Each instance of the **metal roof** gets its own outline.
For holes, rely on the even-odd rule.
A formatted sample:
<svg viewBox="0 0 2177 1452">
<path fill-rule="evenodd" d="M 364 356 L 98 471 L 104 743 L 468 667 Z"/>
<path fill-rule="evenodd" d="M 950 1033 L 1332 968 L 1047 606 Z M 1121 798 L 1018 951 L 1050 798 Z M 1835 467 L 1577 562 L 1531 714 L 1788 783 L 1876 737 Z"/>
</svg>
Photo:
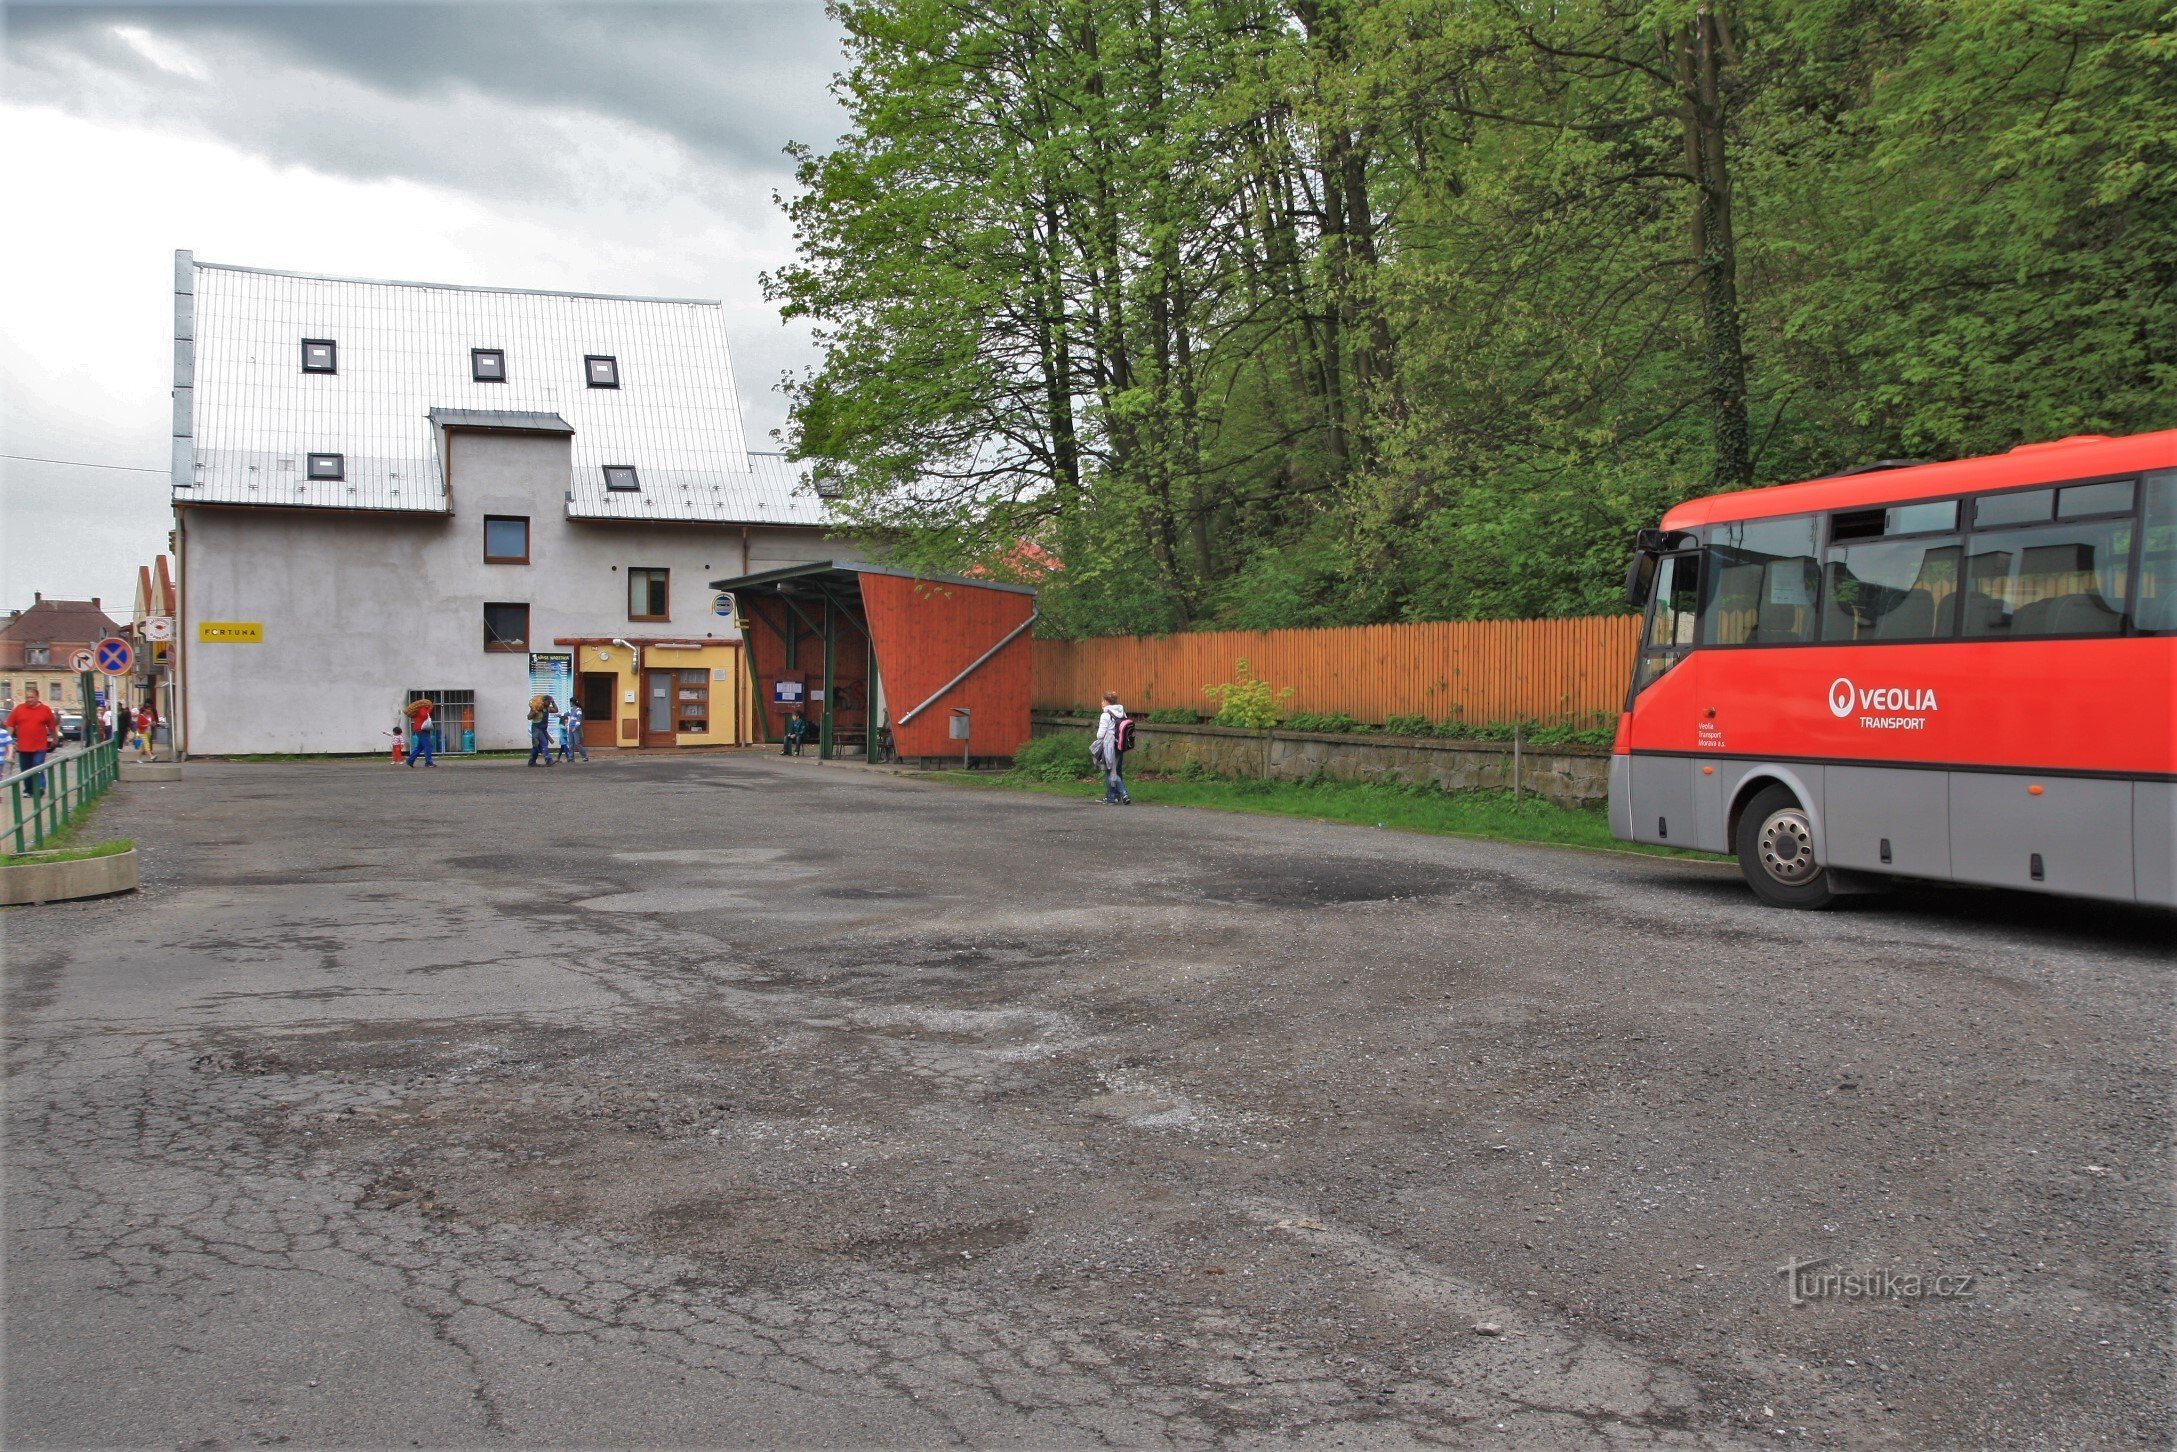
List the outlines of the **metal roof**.
<svg viewBox="0 0 2177 1452">
<path fill-rule="evenodd" d="M 1038 593 L 1034 587 L 1004 582 L 953 575 L 930 574 L 865 562 L 836 560 L 798 564 L 710 582 L 709 589 L 728 592 L 755 589 L 812 577 L 857 576 L 861 574 L 877 574 L 923 582 L 1034 595 Z"/>
<path fill-rule="evenodd" d="M 459 428 L 573 434 L 574 428 L 556 413 L 500 410 L 472 410 L 431 408 L 426 415 L 430 421 L 441 428 Z"/>
<path fill-rule="evenodd" d="M 196 262 L 187 252 L 176 255 L 176 502 L 444 513 L 449 503 L 432 416 L 552 415 L 572 431 L 572 474 L 566 490 L 570 518 L 825 525 L 831 512 L 782 458 L 747 453 L 721 304 L 708 300 L 654 299 L 326 277 Z M 337 345 L 337 373 L 305 373 L 300 365 L 303 339 L 328 339 Z M 505 382 L 479 382 L 472 377 L 471 348 L 504 350 Z M 311 452 L 343 455 L 342 480 L 310 480 L 304 462 Z M 589 387 L 585 359 L 595 354 L 617 360 L 618 388 Z M 606 491 L 606 465 L 635 465 L 639 491 Z"/>
</svg>

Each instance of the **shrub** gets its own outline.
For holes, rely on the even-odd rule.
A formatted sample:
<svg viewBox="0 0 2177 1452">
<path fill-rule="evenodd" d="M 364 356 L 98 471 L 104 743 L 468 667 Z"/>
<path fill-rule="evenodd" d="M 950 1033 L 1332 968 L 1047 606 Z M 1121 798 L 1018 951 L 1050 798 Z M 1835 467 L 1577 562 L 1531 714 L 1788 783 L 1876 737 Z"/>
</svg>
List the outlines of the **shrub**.
<svg viewBox="0 0 2177 1452">
<path fill-rule="evenodd" d="M 1384 729 L 1389 734 L 1407 736 L 1426 736 L 1438 734 L 1438 728 L 1424 715 L 1392 715 L 1385 720 Z"/>
<path fill-rule="evenodd" d="M 1192 709 L 1182 708 L 1165 708 L 1149 711 L 1144 719 L 1150 723 L 1169 724 L 1197 724 L 1201 719 L 1200 714 Z"/>
<path fill-rule="evenodd" d="M 1017 750 L 1011 774 L 1021 779 L 1050 782 L 1070 781 L 1092 775 L 1093 765 L 1089 752 L 1090 739 L 1085 733 L 1064 732 L 1050 735 L 1032 737 Z"/>
<path fill-rule="evenodd" d="M 1286 718 L 1281 724 L 1288 730 L 1327 733 L 1350 733 L 1369 729 L 1348 714 L 1337 712 L 1324 713 L 1297 713 Z"/>
<path fill-rule="evenodd" d="M 1204 694 L 1219 703 L 1214 722 L 1221 726 L 1249 729 L 1265 729 L 1276 726 L 1280 719 L 1279 709 L 1293 694 L 1291 686 L 1275 692 L 1267 681 L 1254 676 L 1245 657 L 1236 660 L 1236 678 L 1231 682 L 1203 687 Z"/>
</svg>

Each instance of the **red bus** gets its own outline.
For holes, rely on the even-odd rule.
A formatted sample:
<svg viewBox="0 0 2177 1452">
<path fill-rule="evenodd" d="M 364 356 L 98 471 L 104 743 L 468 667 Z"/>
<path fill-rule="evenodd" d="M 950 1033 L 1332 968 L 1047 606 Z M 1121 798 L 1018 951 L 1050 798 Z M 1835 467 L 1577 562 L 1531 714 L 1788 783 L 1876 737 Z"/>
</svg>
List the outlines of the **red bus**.
<svg viewBox="0 0 2177 1452">
<path fill-rule="evenodd" d="M 1928 464 L 1882 464 L 1833 478 L 1693 499 L 1639 534 L 1626 594 L 1645 613 L 1640 657 L 1614 742 L 1609 797 L 1612 833 L 1620 839 L 1736 854 L 1755 893 L 1775 906 L 1812 907 L 1894 877 L 1929 879 L 2177 906 L 2177 738 L 2172 738 L 2177 655 L 2177 430 L 2119 438 L 2075 437 L 1983 458 Z"/>
</svg>

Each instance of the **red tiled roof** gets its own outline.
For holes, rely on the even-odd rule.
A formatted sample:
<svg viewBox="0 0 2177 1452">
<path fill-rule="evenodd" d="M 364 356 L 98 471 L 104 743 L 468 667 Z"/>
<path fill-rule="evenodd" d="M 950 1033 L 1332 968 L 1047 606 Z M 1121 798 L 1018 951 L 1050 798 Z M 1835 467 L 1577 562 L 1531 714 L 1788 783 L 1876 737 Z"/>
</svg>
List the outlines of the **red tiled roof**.
<svg viewBox="0 0 2177 1452">
<path fill-rule="evenodd" d="M 41 599 L 0 624 L 0 669 L 42 669 L 46 666 L 28 666 L 24 658 L 25 646 L 46 645 L 52 648 L 46 665 L 65 670 L 73 650 L 93 645 L 100 639 L 117 633 L 121 627 L 105 613 L 100 602 Z"/>
</svg>

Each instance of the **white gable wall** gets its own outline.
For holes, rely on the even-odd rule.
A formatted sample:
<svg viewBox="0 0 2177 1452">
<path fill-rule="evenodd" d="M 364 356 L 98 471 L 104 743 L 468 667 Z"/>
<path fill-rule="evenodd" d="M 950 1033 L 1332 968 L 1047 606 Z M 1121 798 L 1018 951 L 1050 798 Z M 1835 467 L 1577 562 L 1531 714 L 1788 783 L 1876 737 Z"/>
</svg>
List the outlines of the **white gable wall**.
<svg viewBox="0 0 2177 1452">
<path fill-rule="evenodd" d="M 527 654 L 484 650 L 483 605 L 488 601 L 530 605 L 530 651 L 562 651 L 560 636 L 738 640 L 732 621 L 713 615 L 709 580 L 744 573 L 744 530 L 738 526 L 577 521 L 564 515 L 570 446 L 565 436 L 454 432 L 450 440 L 452 515 L 410 515 L 254 508 L 193 508 L 182 510 L 184 698 L 187 750 L 197 754 L 384 751 L 407 692 L 420 689 L 475 691 L 479 749 L 526 747 Z M 745 531 L 748 570 L 848 555 L 814 528 L 753 527 Z M 632 566 L 670 569 L 670 621 L 629 621 L 626 571 Z M 529 565 L 484 564 L 484 516 L 525 514 L 531 520 Z M 198 642 L 198 625 L 208 620 L 262 623 L 263 644 Z"/>
</svg>

